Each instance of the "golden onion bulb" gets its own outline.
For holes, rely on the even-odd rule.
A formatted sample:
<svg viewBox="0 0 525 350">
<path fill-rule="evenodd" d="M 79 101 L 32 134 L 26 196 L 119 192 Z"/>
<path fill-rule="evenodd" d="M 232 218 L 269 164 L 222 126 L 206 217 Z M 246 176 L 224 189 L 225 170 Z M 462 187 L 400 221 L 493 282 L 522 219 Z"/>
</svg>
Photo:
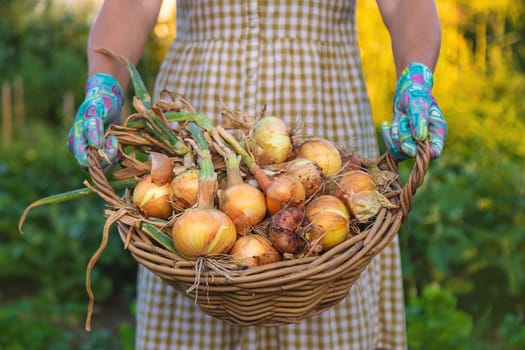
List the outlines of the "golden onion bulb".
<svg viewBox="0 0 525 350">
<path fill-rule="evenodd" d="M 169 218 L 172 214 L 172 208 L 169 202 L 169 183 L 158 185 L 152 182 L 152 175 L 147 175 L 141 178 L 134 188 L 132 198 L 133 204 L 136 206 L 147 216 L 165 219 Z"/>
<path fill-rule="evenodd" d="M 290 166 L 287 168 L 286 175 L 294 177 L 302 183 L 306 193 L 306 197 L 310 196 L 319 190 L 319 189 L 323 184 L 325 179 L 322 170 L 317 163 L 308 159 L 302 158 L 297 158 L 290 162 Z"/>
<path fill-rule="evenodd" d="M 258 164 L 263 165 L 281 163 L 287 159 L 292 150 L 292 143 L 289 130 L 283 120 L 274 116 L 265 116 L 258 121 L 254 127 L 250 136 L 250 148 Z"/>
<path fill-rule="evenodd" d="M 246 234 L 255 224 L 257 224 L 263 220 L 267 212 L 266 202 L 264 194 L 259 189 L 252 185 L 247 183 L 241 183 L 229 187 L 224 190 L 219 192 L 219 209 L 225 213 L 231 218 L 235 225 L 238 233 L 242 235 Z"/>
<path fill-rule="evenodd" d="M 315 198 L 305 206 L 305 215 L 317 229 L 312 231 L 310 242 L 322 236 L 320 243 L 324 251 L 337 245 L 345 240 L 350 230 L 350 215 L 344 203 L 336 197 L 331 195 L 322 195 Z"/>
<path fill-rule="evenodd" d="M 235 226 L 233 222 L 226 214 L 219 210 L 212 207 L 197 207 L 188 209 L 179 217 L 175 221 L 172 228 L 172 235 L 174 247 L 178 253 L 188 258 L 193 258 L 210 256 L 220 254 L 225 254 L 229 252 L 236 240 L 237 234 Z"/>
<path fill-rule="evenodd" d="M 319 165 L 322 171 L 325 176 L 333 176 L 341 170 L 342 166 L 342 159 L 339 151 L 330 141 L 320 138 L 312 138 L 299 145 L 296 151 L 296 158 L 305 158 L 315 162 Z"/>
<path fill-rule="evenodd" d="M 274 178 L 268 186 L 265 193 L 268 212 L 272 215 L 276 213 L 280 210 L 287 207 L 297 207 L 301 208 L 304 206 L 304 202 L 306 198 L 306 193 L 304 187 L 300 181 L 290 176 L 285 175 Z"/>
<path fill-rule="evenodd" d="M 281 256 L 279 253 L 266 238 L 258 234 L 250 234 L 239 238 L 238 238 L 231 250 L 230 254 L 234 260 L 243 265 L 252 266 L 258 266 L 271 263 L 276 262 L 281 260 Z"/>
<path fill-rule="evenodd" d="M 169 185 L 170 193 L 169 199 L 172 206 L 177 212 L 189 208 L 195 204 L 197 200 L 199 188 L 199 169 L 189 169 L 174 177 Z"/>
</svg>

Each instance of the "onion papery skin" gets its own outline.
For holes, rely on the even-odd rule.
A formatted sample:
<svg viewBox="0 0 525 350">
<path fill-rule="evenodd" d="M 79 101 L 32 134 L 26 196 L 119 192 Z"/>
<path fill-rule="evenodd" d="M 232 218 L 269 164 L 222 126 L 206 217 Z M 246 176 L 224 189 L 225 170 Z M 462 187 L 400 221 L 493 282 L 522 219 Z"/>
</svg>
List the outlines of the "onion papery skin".
<svg viewBox="0 0 525 350">
<path fill-rule="evenodd" d="M 180 212 L 193 206 L 197 200 L 199 188 L 199 169 L 189 169 L 178 175 L 170 182 L 169 190 L 170 190 L 169 200 L 171 205 L 175 211 Z"/>
<path fill-rule="evenodd" d="M 293 177 L 300 181 L 303 185 L 305 192 L 307 198 L 317 192 L 323 184 L 325 180 L 325 177 L 319 165 L 313 161 L 305 158 L 297 158 L 290 162 L 291 164 L 286 171 L 286 175 Z"/>
<path fill-rule="evenodd" d="M 311 231 L 311 236 L 309 240 L 313 241 L 322 235 L 321 242 L 322 250 L 324 251 L 338 245 L 346 239 L 350 230 L 350 215 L 344 203 L 336 197 L 331 195 L 322 195 L 315 198 L 305 206 L 305 214 L 309 220 L 317 229 Z"/>
<path fill-rule="evenodd" d="M 263 265 L 275 262 L 281 261 L 282 258 L 280 254 L 267 239 L 257 234 L 250 234 L 248 235 L 239 237 L 232 248 L 230 252 L 231 257 L 239 264 L 249 266 L 251 267 Z"/>
<path fill-rule="evenodd" d="M 212 207 L 197 207 L 188 209 L 179 217 L 175 221 L 172 228 L 172 235 L 174 247 L 178 253 L 187 258 L 191 259 L 229 253 L 237 238 L 237 234 L 235 226 L 232 220 L 224 213 L 219 210 Z"/>
<path fill-rule="evenodd" d="M 335 196 L 339 197 L 342 195 L 349 193 L 356 193 L 364 191 L 372 191 L 377 189 L 377 186 L 374 180 L 367 172 L 359 170 L 353 170 L 355 171 L 344 172 L 341 176 L 336 178 L 336 186 L 332 189 Z"/>
<path fill-rule="evenodd" d="M 341 170 L 342 166 L 342 159 L 339 151 L 330 141 L 320 138 L 313 138 L 305 141 L 296 148 L 296 158 L 305 158 L 315 162 L 320 166 L 324 175 L 328 177 L 333 176 Z"/>
<path fill-rule="evenodd" d="M 376 193 L 377 187 L 373 179 L 368 173 L 358 170 L 346 172 L 337 178 L 335 186 L 333 186 L 331 193 L 342 201 L 346 206 L 352 218 L 356 219 L 360 223 L 366 222 L 371 217 L 377 214 L 380 208 Z"/>
<path fill-rule="evenodd" d="M 304 237 L 304 233 L 309 222 L 303 210 L 295 207 L 288 207 L 281 210 L 271 217 L 268 229 L 268 236 L 273 245 L 278 251 L 282 253 L 297 254 L 302 252 L 305 248 L 307 243 Z"/>
<path fill-rule="evenodd" d="M 173 177 L 173 165 L 171 159 L 166 155 L 162 153 L 156 152 L 150 152 L 151 164 L 151 169 L 150 173 L 152 182 L 158 185 L 162 185 L 171 181 Z"/>
<path fill-rule="evenodd" d="M 352 218 L 359 223 L 366 223 L 379 212 L 382 207 L 390 208 L 396 208 L 397 206 L 393 204 L 382 194 L 378 191 L 376 183 L 370 174 L 364 171 L 357 170 L 344 173 L 336 182 L 336 186 L 333 187 L 332 194 L 344 202 Z"/>
<path fill-rule="evenodd" d="M 382 207 L 380 200 L 379 193 L 376 191 L 362 191 L 357 193 L 351 194 L 346 196 L 345 201 L 348 208 L 352 216 L 357 222 L 362 223 L 366 223 L 368 220 L 376 215 Z"/>
<path fill-rule="evenodd" d="M 252 131 L 250 137 L 250 148 L 255 158 L 256 162 L 260 165 L 274 164 L 284 162 L 290 154 L 293 148 L 289 130 L 283 120 L 274 116 L 267 116 L 262 118 L 257 122 Z"/>
<path fill-rule="evenodd" d="M 172 215 L 173 210 L 169 202 L 169 183 L 162 185 L 153 184 L 151 175 L 147 175 L 141 178 L 134 188 L 132 198 L 133 204 L 139 208 L 144 215 L 163 219 L 167 219 Z"/>
<path fill-rule="evenodd" d="M 267 214 L 266 199 L 263 193 L 258 189 L 252 185 L 245 183 L 241 183 L 227 188 L 223 191 L 219 191 L 219 209 L 228 215 L 232 220 L 235 225 L 238 234 L 243 235 L 247 234 L 253 226 L 261 222 Z"/>
<path fill-rule="evenodd" d="M 306 192 L 301 182 L 293 177 L 285 175 L 273 178 L 271 182 L 266 189 L 265 193 L 268 212 L 273 215 L 282 209 L 288 207 L 296 207 L 301 208 L 304 206 L 304 202 L 306 198 Z"/>
</svg>

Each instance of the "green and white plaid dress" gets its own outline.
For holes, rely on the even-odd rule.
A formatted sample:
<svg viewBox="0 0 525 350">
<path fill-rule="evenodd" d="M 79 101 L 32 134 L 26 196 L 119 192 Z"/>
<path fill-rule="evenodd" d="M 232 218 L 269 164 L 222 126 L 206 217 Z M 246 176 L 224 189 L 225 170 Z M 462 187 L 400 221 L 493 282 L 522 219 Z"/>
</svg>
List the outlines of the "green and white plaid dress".
<svg viewBox="0 0 525 350">
<path fill-rule="evenodd" d="M 359 153 L 371 157 L 377 156 L 377 146 L 367 93 L 362 73 L 355 28 L 355 0 L 280 0 L 276 1 L 230 0 L 219 1 L 183 0 L 177 3 L 177 35 L 161 67 L 155 89 L 157 93 L 164 88 L 184 95 L 199 112 L 220 119 L 221 103 L 256 117 L 267 104 L 267 113 L 281 117 L 290 125 L 300 127 L 305 135 L 315 135 L 332 140 L 338 144 L 356 147 Z M 374 259 L 342 302 L 319 315 L 299 324 L 273 328 L 235 327 L 202 313 L 191 298 L 181 295 L 142 266 L 139 270 L 136 349 L 162 349 L 258 349 L 262 350 L 279 349 L 406 349 L 404 307 L 399 250 L 397 239 Z"/>
</svg>

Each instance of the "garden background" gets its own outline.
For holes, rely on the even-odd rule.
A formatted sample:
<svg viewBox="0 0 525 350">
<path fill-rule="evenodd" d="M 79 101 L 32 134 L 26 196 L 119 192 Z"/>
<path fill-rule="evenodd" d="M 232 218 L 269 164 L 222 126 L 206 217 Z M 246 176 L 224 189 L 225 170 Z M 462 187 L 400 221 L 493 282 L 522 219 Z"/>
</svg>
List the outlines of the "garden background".
<svg viewBox="0 0 525 350">
<path fill-rule="evenodd" d="M 424 184 L 417 193 L 411 215 L 400 231 L 406 301 L 409 345 L 411 349 L 525 349 L 525 136 L 525 45 L 524 1 L 498 0 L 438 0 L 438 6 L 443 28 L 443 42 L 440 60 L 435 73 L 435 95 L 449 124 L 449 135 L 443 156 L 432 163 Z M 2 0 L 0 4 L 0 132 L 0 349 L 132 349 L 136 266 L 115 233 L 91 276 L 96 299 L 92 333 L 82 330 L 88 299 L 85 290 L 85 268 L 91 256 L 100 244 L 103 221 L 101 200 L 95 198 L 37 208 L 31 211 L 21 236 L 17 227 L 21 213 L 28 204 L 42 197 L 81 187 L 88 174 L 78 167 L 65 148 L 66 135 L 77 106 L 81 103 L 86 75 L 85 49 L 89 25 L 100 2 L 81 1 L 72 7 L 66 1 Z M 374 0 L 358 0 L 359 39 L 376 123 L 389 119 L 395 80 L 388 36 L 382 26 Z M 167 44 L 175 34 L 169 3 L 153 33 L 145 55 L 138 67 L 150 87 Z M 411 160 L 400 164 L 404 175 L 410 171 Z"/>
</svg>

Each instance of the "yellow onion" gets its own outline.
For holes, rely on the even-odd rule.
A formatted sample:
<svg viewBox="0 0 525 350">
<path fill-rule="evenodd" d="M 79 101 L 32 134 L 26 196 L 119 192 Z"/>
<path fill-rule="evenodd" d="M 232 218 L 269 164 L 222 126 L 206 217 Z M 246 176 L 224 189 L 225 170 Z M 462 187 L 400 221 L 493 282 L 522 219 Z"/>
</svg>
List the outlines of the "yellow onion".
<svg viewBox="0 0 525 350">
<path fill-rule="evenodd" d="M 265 193 L 268 212 L 272 215 L 276 213 L 280 210 L 287 207 L 303 207 L 306 197 L 306 193 L 304 187 L 300 181 L 291 176 L 284 175 L 275 178 L 268 184 Z"/>
<path fill-rule="evenodd" d="M 324 182 L 324 175 L 321 169 L 317 163 L 308 159 L 304 158 L 297 158 L 290 162 L 290 165 L 286 171 L 286 175 L 294 177 L 302 183 L 306 194 L 306 198 L 317 192 Z"/>
<path fill-rule="evenodd" d="M 305 141 L 296 148 L 296 158 L 305 158 L 315 162 L 320 166 L 324 175 L 329 177 L 334 175 L 340 171 L 342 166 L 342 159 L 339 151 L 330 141 L 320 138 L 313 138 Z"/>
<path fill-rule="evenodd" d="M 281 256 L 268 240 L 262 236 L 257 234 L 250 234 L 248 235 L 239 237 L 231 249 L 230 254 L 234 260 L 243 265 L 253 267 L 280 261 L 281 260 Z"/>
<path fill-rule="evenodd" d="M 251 184 L 245 183 L 242 183 L 227 187 L 224 191 L 219 191 L 219 209 L 225 213 L 231 218 L 235 225 L 238 233 L 242 235 L 247 234 L 251 227 L 263 220 L 267 211 L 265 197 L 261 191 Z"/>
<path fill-rule="evenodd" d="M 320 237 L 320 242 L 323 250 L 329 249 L 337 245 L 345 240 L 350 230 L 350 215 L 344 203 L 336 197 L 331 195 L 322 195 L 315 198 L 305 206 L 305 215 L 316 229 L 312 230 L 309 238 L 312 242 Z"/>
<path fill-rule="evenodd" d="M 367 172 L 359 170 L 352 171 L 346 172 L 336 179 L 336 186 L 334 186 L 334 195 L 340 197 L 348 193 L 355 193 L 363 191 L 372 191 L 377 189 L 377 186 L 373 178 Z"/>
<path fill-rule="evenodd" d="M 152 175 L 147 175 L 139 180 L 133 191 L 132 200 L 134 205 L 135 205 L 147 216 L 155 217 L 165 219 L 169 218 L 172 214 L 172 208 L 169 202 L 169 182 L 162 185 L 155 184 L 152 180 Z"/>
<path fill-rule="evenodd" d="M 212 207 L 198 207 L 186 210 L 173 224 L 172 233 L 173 243 L 177 252 L 187 258 L 193 258 L 202 257 L 219 254 L 225 254 L 229 252 L 236 240 L 237 235 L 234 223 L 227 215 L 219 210 Z"/>
<path fill-rule="evenodd" d="M 332 194 L 344 202 L 351 215 L 357 222 L 362 223 L 366 222 L 377 214 L 382 207 L 395 208 L 396 206 L 377 190 L 377 186 L 373 178 L 365 171 L 356 170 L 345 173 L 336 181 L 336 185 L 333 189 Z"/>
<path fill-rule="evenodd" d="M 394 208 L 398 207 L 392 203 L 383 195 L 377 191 L 363 191 L 347 196 L 346 202 L 352 215 L 356 220 L 357 222 L 364 223 L 376 215 L 383 207 L 388 208 Z"/>
<path fill-rule="evenodd" d="M 274 116 L 265 116 L 259 120 L 251 131 L 250 140 L 250 149 L 255 158 L 256 162 L 261 165 L 280 163 L 286 160 L 292 150 L 292 143 L 289 130 L 283 120 Z"/>
<path fill-rule="evenodd" d="M 224 143 L 221 137 L 216 131 L 211 131 L 210 135 L 213 139 L 215 148 L 223 157 L 226 168 L 226 182 L 225 189 L 218 190 L 218 202 L 219 209 L 226 213 L 232 220 L 236 227 L 238 234 L 243 235 L 248 234 L 252 227 L 262 221 L 266 215 L 267 210 L 266 205 L 266 199 L 263 193 L 258 188 L 251 184 L 244 182 L 240 168 L 241 157 L 228 147 Z"/>
<path fill-rule="evenodd" d="M 190 207 L 196 203 L 199 189 L 199 169 L 189 169 L 174 177 L 169 186 L 170 192 L 169 199 L 172 206 L 176 211 L 181 211 Z"/>
</svg>

